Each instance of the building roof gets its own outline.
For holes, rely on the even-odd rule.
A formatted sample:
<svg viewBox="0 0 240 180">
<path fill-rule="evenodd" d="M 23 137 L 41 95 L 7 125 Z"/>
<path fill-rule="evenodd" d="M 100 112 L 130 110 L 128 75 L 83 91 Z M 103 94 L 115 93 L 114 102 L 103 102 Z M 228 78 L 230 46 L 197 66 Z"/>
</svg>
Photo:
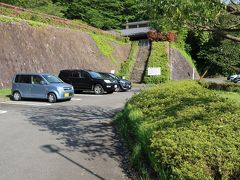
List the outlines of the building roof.
<svg viewBox="0 0 240 180">
<path fill-rule="evenodd" d="M 122 25 L 124 26 L 131 25 L 135 25 L 146 24 L 150 22 L 148 21 L 140 21 L 138 22 L 129 22 Z"/>
<path fill-rule="evenodd" d="M 121 30 L 122 35 L 125 36 L 135 36 L 145 34 L 150 31 L 150 28 L 148 27 L 141 27 L 143 28 L 139 28 L 125 29 Z"/>
</svg>

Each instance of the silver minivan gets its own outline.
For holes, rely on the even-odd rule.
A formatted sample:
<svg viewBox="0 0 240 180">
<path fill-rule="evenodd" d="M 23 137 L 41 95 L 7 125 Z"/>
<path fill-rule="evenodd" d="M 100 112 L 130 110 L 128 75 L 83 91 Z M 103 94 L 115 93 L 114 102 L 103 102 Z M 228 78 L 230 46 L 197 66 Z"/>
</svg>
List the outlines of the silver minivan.
<svg viewBox="0 0 240 180">
<path fill-rule="evenodd" d="M 22 99 L 23 98 L 47 99 L 50 103 L 54 103 L 58 100 L 69 100 L 73 97 L 74 93 L 74 90 L 72 85 L 63 82 L 62 80 L 55 76 L 50 74 L 38 73 L 34 74 L 23 73 L 14 75 L 12 82 L 12 96 L 13 100 L 18 101 Z"/>
</svg>

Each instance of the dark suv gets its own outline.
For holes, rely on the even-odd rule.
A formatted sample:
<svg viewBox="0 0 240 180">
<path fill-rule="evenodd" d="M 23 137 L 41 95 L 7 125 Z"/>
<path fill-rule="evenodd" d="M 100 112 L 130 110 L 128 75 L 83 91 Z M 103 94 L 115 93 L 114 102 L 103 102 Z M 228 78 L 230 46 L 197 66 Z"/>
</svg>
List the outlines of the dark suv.
<svg viewBox="0 0 240 180">
<path fill-rule="evenodd" d="M 71 84 L 74 88 L 74 90 L 81 91 L 94 91 L 96 95 L 97 94 L 102 94 L 105 92 L 109 93 L 113 93 L 117 87 L 117 81 L 110 78 L 104 78 L 103 76 L 96 72 L 95 71 L 87 70 L 75 69 L 77 70 L 61 70 L 59 76 L 64 82 Z"/>
</svg>

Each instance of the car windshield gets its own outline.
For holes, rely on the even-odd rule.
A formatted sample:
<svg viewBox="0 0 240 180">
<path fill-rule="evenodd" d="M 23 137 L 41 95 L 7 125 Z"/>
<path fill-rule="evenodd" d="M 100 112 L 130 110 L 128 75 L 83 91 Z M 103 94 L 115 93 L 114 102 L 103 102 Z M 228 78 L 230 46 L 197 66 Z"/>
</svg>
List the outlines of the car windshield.
<svg viewBox="0 0 240 180">
<path fill-rule="evenodd" d="M 102 76 L 98 73 L 93 71 L 89 71 L 90 76 L 93 78 L 102 78 Z"/>
<path fill-rule="evenodd" d="M 109 75 L 115 79 L 121 79 L 119 77 L 115 75 L 110 73 Z"/>
<path fill-rule="evenodd" d="M 112 74 L 104 73 L 100 73 L 103 78 L 109 79 L 113 79 L 113 80 L 117 78 L 114 77 L 110 75 Z"/>
<path fill-rule="evenodd" d="M 63 81 L 57 77 L 52 75 L 43 75 L 44 78 L 50 83 L 63 83 Z"/>
</svg>

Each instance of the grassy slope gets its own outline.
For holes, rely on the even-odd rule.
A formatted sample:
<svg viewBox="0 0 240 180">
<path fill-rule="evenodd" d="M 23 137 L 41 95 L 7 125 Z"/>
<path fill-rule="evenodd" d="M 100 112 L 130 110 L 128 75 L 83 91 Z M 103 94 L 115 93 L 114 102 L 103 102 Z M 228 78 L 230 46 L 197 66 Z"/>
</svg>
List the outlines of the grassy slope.
<svg viewBox="0 0 240 180">
<path fill-rule="evenodd" d="M 139 50 L 138 42 L 132 42 L 131 50 L 129 55 L 128 59 L 123 62 L 121 66 L 120 71 L 119 70 L 118 75 L 123 77 L 123 75 L 126 79 L 130 79 L 131 74 L 133 70 L 133 68 L 137 58 L 137 54 Z"/>
<path fill-rule="evenodd" d="M 169 80 L 170 78 L 170 71 L 169 62 L 166 50 L 168 45 L 168 42 L 153 42 L 152 47 L 152 51 L 148 61 L 147 69 L 149 67 L 161 67 L 161 75 L 159 76 L 148 76 L 147 73 L 144 77 L 144 82 L 146 83 L 155 84 L 165 82 Z"/>
</svg>

